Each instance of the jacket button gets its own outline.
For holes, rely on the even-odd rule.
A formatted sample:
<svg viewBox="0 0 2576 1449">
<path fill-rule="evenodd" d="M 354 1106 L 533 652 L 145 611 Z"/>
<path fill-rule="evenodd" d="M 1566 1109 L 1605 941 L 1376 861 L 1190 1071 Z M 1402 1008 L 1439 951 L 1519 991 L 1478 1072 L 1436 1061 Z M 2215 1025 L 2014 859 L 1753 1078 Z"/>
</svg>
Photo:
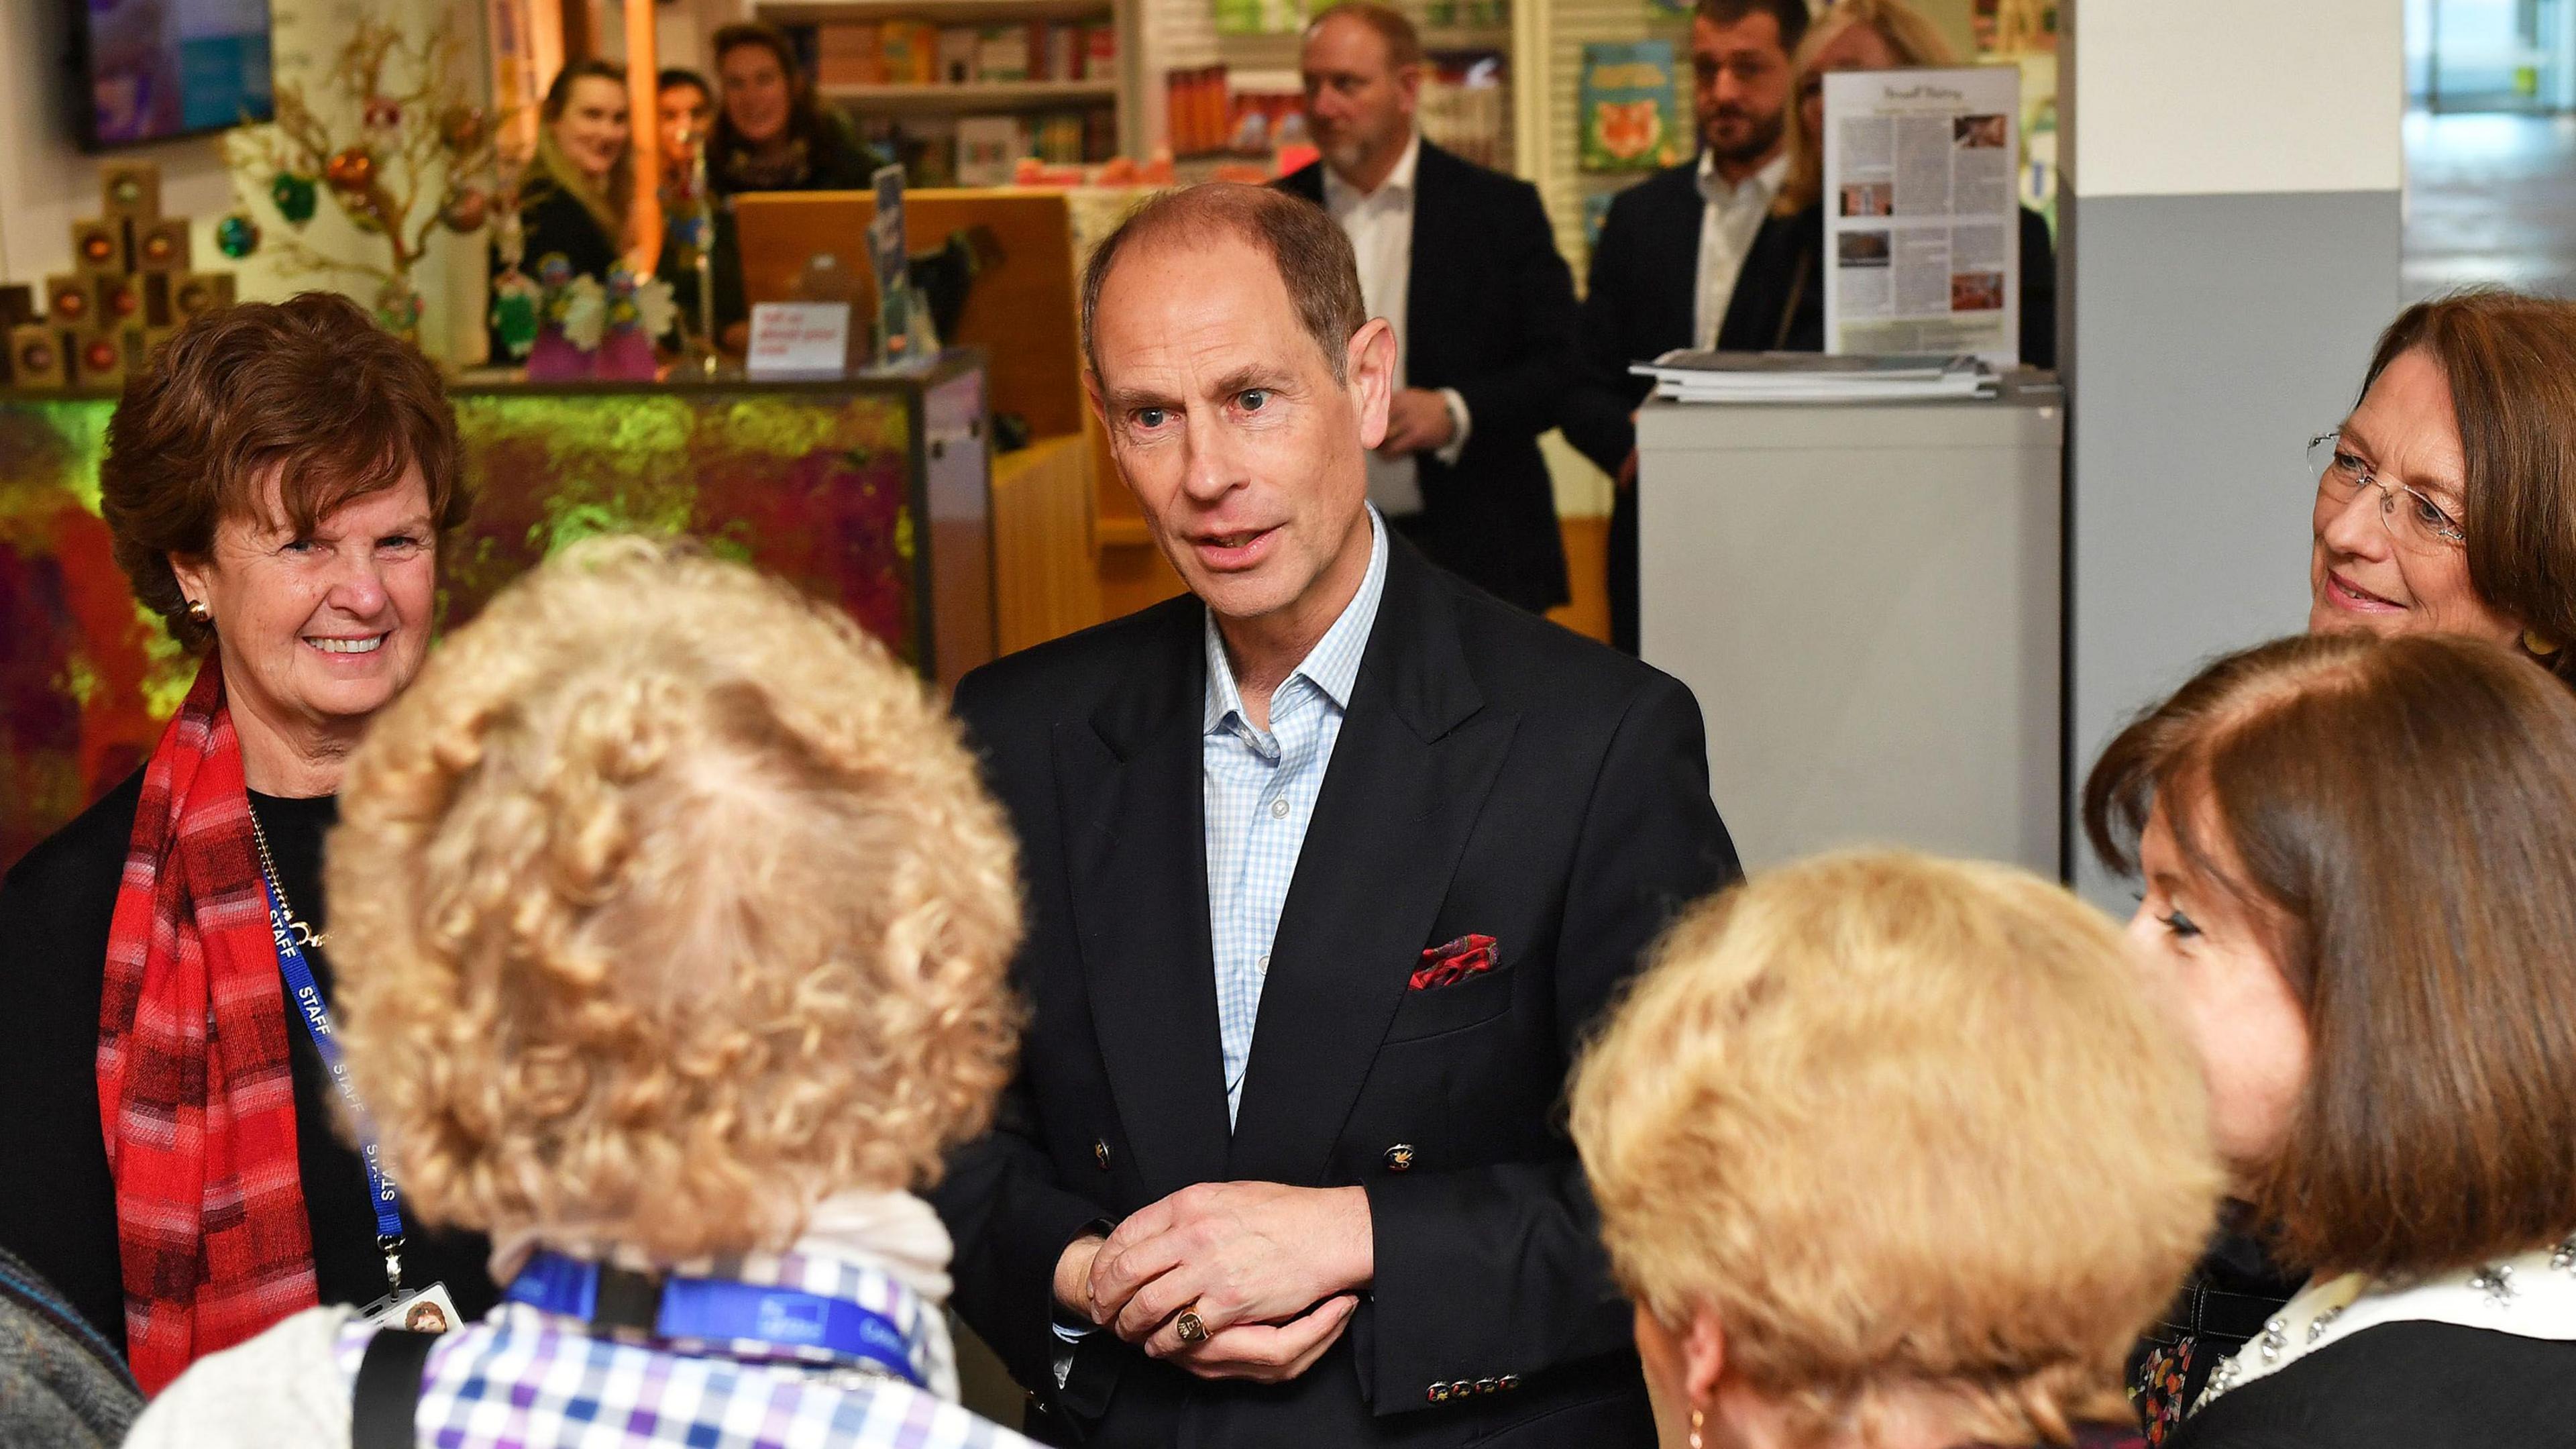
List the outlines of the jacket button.
<svg viewBox="0 0 2576 1449">
<path fill-rule="evenodd" d="M 1436 1404 L 1445 1402 L 1449 1395 L 1449 1386 L 1444 1383 L 1434 1383 L 1429 1386 L 1427 1392 L 1428 1402 Z"/>
<path fill-rule="evenodd" d="M 1510 1391 L 1517 1388 L 1521 1382 L 1520 1376 L 1516 1374 L 1506 1374 L 1495 1380 L 1499 1391 Z"/>
<path fill-rule="evenodd" d="M 1475 1392 L 1480 1395 L 1489 1395 L 1497 1391 L 1498 1381 L 1493 1378 L 1486 1378 L 1476 1381 Z"/>
<path fill-rule="evenodd" d="M 1383 1155 L 1383 1163 L 1389 1172 L 1407 1172 L 1414 1163 L 1416 1148 L 1410 1143 L 1398 1143 L 1387 1148 Z"/>
<path fill-rule="evenodd" d="M 1474 1384 L 1469 1381 L 1455 1381 L 1449 1386 L 1452 1398 L 1463 1398 L 1471 1395 L 1474 1391 Z"/>
<path fill-rule="evenodd" d="M 1111 1150 L 1104 1140 L 1096 1139 L 1093 1147 L 1096 1164 L 1101 1171 L 1106 1172 L 1110 1170 L 1112 1161 Z"/>
</svg>

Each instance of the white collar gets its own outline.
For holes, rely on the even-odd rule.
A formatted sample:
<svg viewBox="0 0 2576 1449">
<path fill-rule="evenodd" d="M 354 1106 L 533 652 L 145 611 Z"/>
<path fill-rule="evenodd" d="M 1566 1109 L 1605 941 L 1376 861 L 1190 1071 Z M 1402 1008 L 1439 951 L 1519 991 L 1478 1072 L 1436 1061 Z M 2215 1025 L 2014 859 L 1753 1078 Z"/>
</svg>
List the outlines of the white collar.
<svg viewBox="0 0 2576 1449">
<path fill-rule="evenodd" d="M 1713 153 L 1703 149 L 1700 154 L 1697 173 L 1697 185 L 1704 199 L 1722 204 L 1746 198 L 1746 187 L 1756 188 L 1754 193 L 1766 208 L 1784 183 L 1789 166 L 1789 157 L 1785 149 L 1742 181 L 1731 185 L 1716 173 Z"/>
<path fill-rule="evenodd" d="M 1372 531 L 1371 556 L 1360 587 L 1319 642 L 1279 686 L 1283 691 L 1288 681 L 1303 675 L 1339 710 L 1347 711 L 1365 648 L 1373 630 L 1384 589 L 1389 553 L 1386 527 L 1374 504 L 1365 505 Z M 1213 610 L 1204 610 L 1203 643 L 1207 678 L 1202 734 L 1216 733 L 1228 718 L 1243 715 L 1242 699 Z"/>
<path fill-rule="evenodd" d="M 2552 1249 L 2542 1249 L 2471 1268 L 2413 1280 L 2372 1279 L 2355 1272 L 2324 1281 L 2312 1280 L 2265 1324 L 2264 1332 L 2217 1368 L 2193 1410 L 2195 1414 L 2226 1392 L 2275 1373 L 2313 1352 L 2373 1326 L 2408 1321 L 2443 1323 L 2541 1340 L 2576 1341 L 2576 1235 Z"/>
<path fill-rule="evenodd" d="M 1422 141 L 1418 127 L 1411 130 L 1404 149 L 1395 166 L 1375 190 L 1365 193 L 1343 178 L 1327 163 L 1323 164 L 1324 185 L 1328 206 L 1339 211 L 1381 197 L 1409 196 L 1414 190 Z"/>
</svg>

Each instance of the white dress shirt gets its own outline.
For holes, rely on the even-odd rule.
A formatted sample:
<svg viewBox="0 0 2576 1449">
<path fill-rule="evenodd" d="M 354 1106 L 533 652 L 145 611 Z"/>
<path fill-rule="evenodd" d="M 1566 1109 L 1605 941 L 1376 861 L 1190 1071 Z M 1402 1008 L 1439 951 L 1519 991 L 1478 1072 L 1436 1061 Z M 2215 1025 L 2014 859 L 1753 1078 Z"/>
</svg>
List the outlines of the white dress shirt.
<svg viewBox="0 0 2576 1449">
<path fill-rule="evenodd" d="M 1389 322 L 1397 344 L 1396 390 L 1408 386 L 1409 340 L 1408 302 L 1416 181 L 1422 138 L 1417 131 L 1410 136 L 1394 169 L 1375 191 L 1363 194 L 1326 164 L 1322 173 L 1325 207 L 1345 231 L 1354 248 L 1366 311 Z M 1412 455 L 1390 458 L 1372 451 L 1368 458 L 1369 499 L 1388 517 L 1419 514 L 1423 507 L 1416 460 Z M 1470 420 L 1464 398 L 1454 389 L 1441 389 L 1454 429 L 1451 441 L 1434 453 L 1443 463 L 1454 465 L 1466 443 Z"/>
<path fill-rule="evenodd" d="M 1785 178 L 1789 162 L 1785 152 L 1732 186 L 1716 173 L 1713 153 L 1701 152 L 1697 183 L 1705 202 L 1698 254 L 1696 300 L 1693 335 L 1696 347 L 1713 350 L 1749 249 Z"/>
</svg>

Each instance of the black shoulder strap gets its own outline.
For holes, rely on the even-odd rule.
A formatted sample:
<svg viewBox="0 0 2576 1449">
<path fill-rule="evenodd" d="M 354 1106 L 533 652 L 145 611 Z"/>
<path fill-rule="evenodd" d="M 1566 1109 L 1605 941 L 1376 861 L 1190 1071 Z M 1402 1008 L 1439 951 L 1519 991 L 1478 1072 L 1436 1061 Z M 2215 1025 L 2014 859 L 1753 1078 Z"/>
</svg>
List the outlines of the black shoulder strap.
<svg viewBox="0 0 2576 1449">
<path fill-rule="evenodd" d="M 352 1449 L 414 1449 L 416 1442 L 414 1425 L 426 1360 L 439 1335 L 392 1328 L 381 1329 L 367 1344 L 357 1373 L 353 1392 Z"/>
</svg>

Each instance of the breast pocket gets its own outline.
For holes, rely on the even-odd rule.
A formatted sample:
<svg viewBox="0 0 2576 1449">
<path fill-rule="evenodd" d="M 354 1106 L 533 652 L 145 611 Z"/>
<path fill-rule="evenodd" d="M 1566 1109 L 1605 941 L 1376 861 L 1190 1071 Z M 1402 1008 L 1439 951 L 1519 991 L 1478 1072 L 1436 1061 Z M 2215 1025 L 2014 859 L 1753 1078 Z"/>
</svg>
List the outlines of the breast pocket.
<svg viewBox="0 0 2576 1449">
<path fill-rule="evenodd" d="M 1420 1039 L 1477 1026 L 1504 1015 L 1512 1006 L 1515 984 L 1513 965 L 1506 961 L 1485 972 L 1445 986 L 1408 991 L 1392 1021 L 1386 1039 L 1389 1044 Z"/>
</svg>

